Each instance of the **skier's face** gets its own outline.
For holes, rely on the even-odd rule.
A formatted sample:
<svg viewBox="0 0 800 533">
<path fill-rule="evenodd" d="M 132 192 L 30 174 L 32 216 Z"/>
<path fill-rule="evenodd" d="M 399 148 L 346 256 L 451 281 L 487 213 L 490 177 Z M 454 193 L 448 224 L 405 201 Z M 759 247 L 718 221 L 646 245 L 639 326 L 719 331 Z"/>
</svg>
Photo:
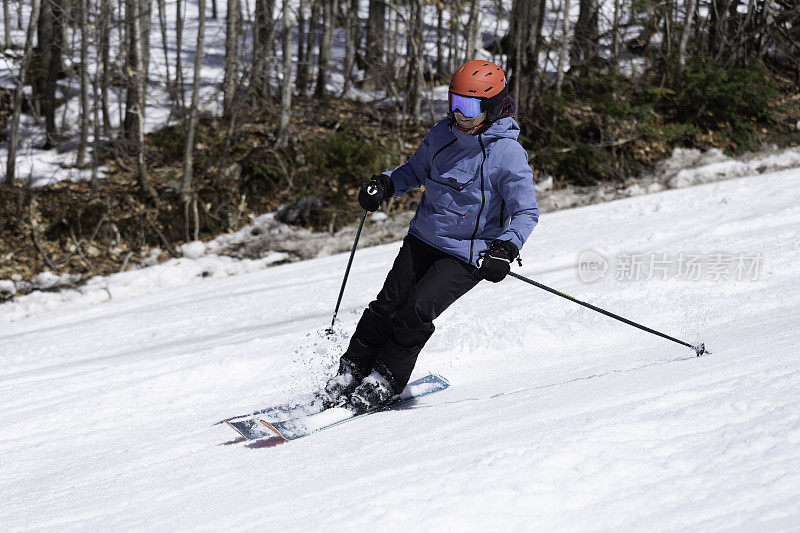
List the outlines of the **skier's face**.
<svg viewBox="0 0 800 533">
<path fill-rule="evenodd" d="M 465 117 L 458 108 L 454 113 L 454 117 L 456 121 L 457 126 L 463 130 L 468 130 L 476 127 L 483 123 L 486 117 L 486 113 L 484 112 L 479 115 L 475 117 Z"/>
</svg>

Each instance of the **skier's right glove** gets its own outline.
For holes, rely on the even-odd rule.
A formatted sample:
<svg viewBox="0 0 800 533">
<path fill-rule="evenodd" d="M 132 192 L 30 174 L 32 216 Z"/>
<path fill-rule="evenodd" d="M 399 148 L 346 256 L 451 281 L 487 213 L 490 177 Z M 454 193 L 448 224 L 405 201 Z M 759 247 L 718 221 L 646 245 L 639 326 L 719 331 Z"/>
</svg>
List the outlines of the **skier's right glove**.
<svg viewBox="0 0 800 533">
<path fill-rule="evenodd" d="M 491 244 L 488 250 L 483 251 L 479 253 L 479 258 L 480 262 L 479 271 L 481 278 L 496 283 L 501 281 L 507 276 L 510 271 L 510 266 L 514 259 L 519 257 L 519 252 L 517 246 L 510 241 L 495 239 Z"/>
<path fill-rule="evenodd" d="M 361 187 L 359 192 L 358 199 L 360 206 L 367 211 L 373 212 L 378 210 L 382 201 L 392 197 L 394 194 L 394 186 L 390 177 L 383 174 L 372 176 L 369 182 Z"/>
</svg>

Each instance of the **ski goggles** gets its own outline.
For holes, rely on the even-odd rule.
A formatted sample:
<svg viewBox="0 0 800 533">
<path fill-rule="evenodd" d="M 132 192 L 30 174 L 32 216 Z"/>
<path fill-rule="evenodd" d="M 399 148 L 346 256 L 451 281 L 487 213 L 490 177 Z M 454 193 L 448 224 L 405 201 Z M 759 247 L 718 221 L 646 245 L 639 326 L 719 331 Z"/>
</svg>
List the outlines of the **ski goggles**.
<svg viewBox="0 0 800 533">
<path fill-rule="evenodd" d="M 464 117 L 471 118 L 477 117 L 483 112 L 481 109 L 481 99 L 473 97 L 467 97 L 455 94 L 450 91 L 449 96 L 450 112 L 454 112 L 458 109 Z"/>
</svg>

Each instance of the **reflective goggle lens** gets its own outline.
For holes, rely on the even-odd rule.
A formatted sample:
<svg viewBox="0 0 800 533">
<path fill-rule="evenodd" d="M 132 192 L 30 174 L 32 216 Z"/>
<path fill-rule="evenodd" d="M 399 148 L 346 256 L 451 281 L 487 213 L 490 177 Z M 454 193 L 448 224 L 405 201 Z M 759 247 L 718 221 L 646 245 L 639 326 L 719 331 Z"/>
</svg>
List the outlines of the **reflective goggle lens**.
<svg viewBox="0 0 800 533">
<path fill-rule="evenodd" d="M 471 97 L 466 97 L 451 93 L 449 93 L 450 107 L 451 112 L 458 110 L 466 117 L 469 118 L 477 117 L 482 113 L 480 99 Z"/>
</svg>

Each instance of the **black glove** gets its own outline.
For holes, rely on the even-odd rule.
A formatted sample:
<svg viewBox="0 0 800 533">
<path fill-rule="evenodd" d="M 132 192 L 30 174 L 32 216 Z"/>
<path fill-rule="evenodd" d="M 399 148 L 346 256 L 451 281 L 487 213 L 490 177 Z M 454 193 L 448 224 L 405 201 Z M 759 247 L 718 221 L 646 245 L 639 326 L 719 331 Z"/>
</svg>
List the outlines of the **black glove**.
<svg viewBox="0 0 800 533">
<path fill-rule="evenodd" d="M 481 278 L 497 283 L 504 279 L 510 271 L 510 265 L 513 260 L 519 256 L 518 248 L 512 242 L 504 240 L 493 240 L 488 250 L 479 253 L 480 264 L 479 271 Z"/>
<path fill-rule="evenodd" d="M 373 175 L 369 182 L 361 187 L 358 197 L 359 204 L 364 209 L 371 212 L 378 210 L 381 202 L 386 199 L 391 198 L 394 194 L 394 186 L 392 180 L 387 175 Z"/>
</svg>

